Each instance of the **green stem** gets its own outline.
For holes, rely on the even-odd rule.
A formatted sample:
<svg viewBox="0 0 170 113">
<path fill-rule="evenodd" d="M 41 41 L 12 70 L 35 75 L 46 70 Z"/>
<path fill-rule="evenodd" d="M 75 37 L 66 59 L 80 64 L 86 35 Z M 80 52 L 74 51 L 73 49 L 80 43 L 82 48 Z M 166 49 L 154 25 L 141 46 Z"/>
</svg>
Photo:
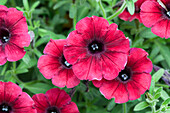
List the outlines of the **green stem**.
<svg viewBox="0 0 170 113">
<path fill-rule="evenodd" d="M 8 61 L 4 66 L 1 72 L 1 75 L 5 75 L 5 72 L 7 68 L 8 64 Z"/>
<path fill-rule="evenodd" d="M 123 113 L 127 113 L 127 104 L 125 103 L 121 104 L 123 105 Z"/>
<path fill-rule="evenodd" d="M 32 20 L 30 18 L 28 21 L 31 27 L 33 27 Z"/>
<path fill-rule="evenodd" d="M 155 105 L 151 105 L 152 113 L 155 113 L 156 112 L 155 103 L 156 102 L 152 103 Z"/>
<path fill-rule="evenodd" d="M 16 74 L 16 62 L 11 63 L 13 64 L 13 66 L 12 71 L 13 69 L 12 73 L 12 77 L 15 79 L 17 83 L 22 84 L 24 83 L 18 78 L 18 76 Z"/>
<path fill-rule="evenodd" d="M 166 88 L 170 88 L 170 86 L 163 84 L 154 84 L 157 86 L 161 86 Z"/>
<path fill-rule="evenodd" d="M 77 17 L 76 14 L 74 18 L 73 17 L 73 22 L 74 30 L 76 30 Z"/>
<path fill-rule="evenodd" d="M 103 18 L 107 19 L 106 18 L 106 13 L 101 1 L 102 0 L 98 0 L 100 1 L 98 3 L 101 9 L 103 14 Z"/>
<path fill-rule="evenodd" d="M 119 10 L 112 15 L 107 18 L 108 21 L 111 20 L 116 17 L 121 13 L 123 12 L 126 7 L 126 2 L 125 0 Z"/>
</svg>

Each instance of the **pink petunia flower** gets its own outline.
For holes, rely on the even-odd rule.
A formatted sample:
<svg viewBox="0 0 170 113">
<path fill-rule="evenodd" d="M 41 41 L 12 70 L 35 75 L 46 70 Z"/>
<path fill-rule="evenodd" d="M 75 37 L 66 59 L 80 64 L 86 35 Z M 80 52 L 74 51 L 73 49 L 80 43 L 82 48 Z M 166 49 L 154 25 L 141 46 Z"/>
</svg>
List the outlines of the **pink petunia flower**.
<svg viewBox="0 0 170 113">
<path fill-rule="evenodd" d="M 111 80 L 115 78 L 118 74 L 124 67 L 127 61 L 127 54 L 129 50 L 129 40 L 124 36 L 123 32 L 117 29 L 118 26 L 114 23 L 110 25 L 109 24 L 107 20 L 101 17 L 93 16 L 91 17 L 87 17 L 79 21 L 76 26 L 76 30 L 72 31 L 67 38 L 67 45 L 64 46 L 64 55 L 67 61 L 72 64 L 73 71 L 78 78 L 82 80 L 100 80 L 104 77 L 106 79 Z"/>
<path fill-rule="evenodd" d="M 74 74 L 72 69 L 72 65 L 67 62 L 63 54 L 63 47 L 66 43 L 66 40 L 62 39 L 58 40 L 53 40 L 51 39 L 44 49 L 44 54 L 46 55 L 42 55 L 39 59 L 38 62 L 38 66 L 39 70 L 43 75 L 46 79 L 52 79 L 52 83 L 57 86 L 59 87 L 63 87 L 67 86 L 67 88 L 71 88 L 77 86 L 80 82 L 80 81 Z"/>
<path fill-rule="evenodd" d="M 5 64 L 7 60 L 10 61 L 15 61 L 20 60 L 24 56 L 26 52 L 25 52 L 23 47 L 28 46 L 29 46 L 31 38 L 30 37 L 28 33 L 28 28 L 27 24 L 26 19 L 23 15 L 23 12 L 19 11 L 14 8 L 7 8 L 6 6 L 0 5 L 0 65 L 1 65 Z"/>
<path fill-rule="evenodd" d="M 145 0 L 138 0 L 135 4 L 135 13 L 132 15 L 129 13 L 127 7 L 119 16 L 119 18 L 125 21 L 131 21 L 135 19 L 138 19 L 141 24 L 142 22 L 140 16 L 140 8 L 143 2 L 147 1 Z"/>
<path fill-rule="evenodd" d="M 170 0 L 160 0 L 159 2 L 153 1 L 147 1 L 143 3 L 141 7 L 141 11 L 140 16 L 144 25 L 147 27 L 151 27 L 151 31 L 158 36 L 163 38 L 164 36 L 167 40 L 167 38 L 170 38 L 170 26 L 169 28 L 170 24 Z"/>
<path fill-rule="evenodd" d="M 15 84 L 11 82 L 1 82 L 0 80 L 0 113 L 37 113 L 36 109 L 34 107 L 34 101 L 32 99 L 27 93 L 24 92 L 23 93 L 21 88 Z"/>
<path fill-rule="evenodd" d="M 108 99 L 115 98 L 115 102 L 118 103 L 124 103 L 128 101 L 129 100 L 134 100 L 140 98 L 140 95 L 145 93 L 144 92 L 148 89 L 149 90 L 151 82 L 151 75 L 149 74 L 152 70 L 153 66 L 151 61 L 147 57 L 148 55 L 149 54 L 142 49 L 138 48 L 131 48 L 130 51 L 130 53 L 128 57 L 128 61 L 126 66 L 124 70 L 121 71 L 116 79 L 112 80 L 107 80 L 103 79 L 100 81 L 95 80 L 93 83 L 96 87 L 99 87 L 100 91 L 104 96 L 104 97 Z"/>
<path fill-rule="evenodd" d="M 56 88 L 54 88 L 49 90 L 44 94 L 36 94 L 32 96 L 34 97 L 32 97 L 35 103 L 35 106 L 37 110 L 37 113 L 79 113 L 79 112 L 78 108 L 74 102 L 71 102 L 71 99 L 69 95 L 63 90 Z"/>
</svg>

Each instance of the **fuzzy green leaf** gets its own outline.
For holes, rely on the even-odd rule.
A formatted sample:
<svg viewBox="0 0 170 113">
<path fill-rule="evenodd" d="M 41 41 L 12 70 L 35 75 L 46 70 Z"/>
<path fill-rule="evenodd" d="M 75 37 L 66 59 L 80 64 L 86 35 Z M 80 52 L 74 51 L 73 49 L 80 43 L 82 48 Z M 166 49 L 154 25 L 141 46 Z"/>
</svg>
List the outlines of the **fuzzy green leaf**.
<svg viewBox="0 0 170 113">
<path fill-rule="evenodd" d="M 148 107 L 150 105 L 146 102 L 144 101 L 142 102 L 141 102 L 134 107 L 134 111 L 139 111 L 144 109 Z"/>
<path fill-rule="evenodd" d="M 159 79 L 163 76 L 164 72 L 164 69 L 160 69 L 152 76 L 152 80 L 153 79 L 155 83 L 159 81 Z"/>
</svg>

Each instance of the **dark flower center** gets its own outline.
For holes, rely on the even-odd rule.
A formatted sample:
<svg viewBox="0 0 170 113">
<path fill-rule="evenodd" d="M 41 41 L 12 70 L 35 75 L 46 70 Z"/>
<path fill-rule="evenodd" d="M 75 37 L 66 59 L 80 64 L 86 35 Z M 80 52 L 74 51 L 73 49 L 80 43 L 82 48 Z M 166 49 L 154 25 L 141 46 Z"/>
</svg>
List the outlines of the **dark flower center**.
<svg viewBox="0 0 170 113">
<path fill-rule="evenodd" d="M 2 43 L 7 43 L 9 41 L 10 37 L 10 33 L 8 29 L 4 28 L 0 28 L 0 39 Z"/>
<path fill-rule="evenodd" d="M 50 107 L 48 108 L 46 113 L 60 113 L 60 112 L 57 107 Z"/>
<path fill-rule="evenodd" d="M 4 103 L 0 105 L 0 113 L 10 113 L 12 110 L 12 108 L 8 105 Z"/>
<path fill-rule="evenodd" d="M 88 51 L 89 49 L 90 53 L 94 54 L 99 53 L 103 51 L 104 51 L 104 44 L 102 42 L 96 41 L 92 41 L 88 46 Z"/>
<path fill-rule="evenodd" d="M 67 68 L 71 68 L 73 66 L 67 62 L 64 56 L 64 54 L 61 59 L 61 63 Z"/>
<path fill-rule="evenodd" d="M 132 75 L 132 72 L 130 68 L 126 67 L 125 68 L 125 69 L 120 72 L 118 76 L 120 79 L 120 80 L 125 81 L 129 80 Z"/>
</svg>

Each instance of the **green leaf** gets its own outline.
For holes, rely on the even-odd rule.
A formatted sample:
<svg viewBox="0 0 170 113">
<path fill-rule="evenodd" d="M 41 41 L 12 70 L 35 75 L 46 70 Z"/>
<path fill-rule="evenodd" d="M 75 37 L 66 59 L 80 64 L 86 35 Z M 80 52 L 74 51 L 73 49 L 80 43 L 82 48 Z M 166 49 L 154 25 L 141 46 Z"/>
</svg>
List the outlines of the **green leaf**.
<svg viewBox="0 0 170 113">
<path fill-rule="evenodd" d="M 142 37 L 147 38 L 151 38 L 158 37 L 156 35 L 151 32 L 151 28 L 145 28 L 145 29 L 141 31 L 139 36 Z M 158 50 L 159 50 L 159 49 L 158 48 Z"/>
<path fill-rule="evenodd" d="M 20 69 L 16 69 L 16 74 L 18 74 L 27 73 L 28 71 L 28 69 L 24 68 Z"/>
<path fill-rule="evenodd" d="M 167 98 L 162 104 L 161 106 L 165 106 L 169 104 L 170 104 L 170 98 Z"/>
<path fill-rule="evenodd" d="M 32 5 L 31 10 L 34 10 L 40 3 L 40 1 L 37 1 Z"/>
<path fill-rule="evenodd" d="M 35 82 L 29 82 L 31 83 L 27 83 L 23 86 L 30 91 L 35 94 L 42 93 L 44 93 L 48 90 L 54 87 L 50 85 L 45 83 Z"/>
<path fill-rule="evenodd" d="M 133 0 L 129 0 L 127 1 L 126 2 L 127 8 L 130 14 L 133 15 L 135 12 L 135 8 L 134 1 Z"/>
<path fill-rule="evenodd" d="M 113 109 L 116 104 L 114 101 L 115 99 L 114 98 L 112 99 L 111 100 L 107 106 L 107 110 L 110 111 Z"/>
<path fill-rule="evenodd" d="M 168 99 L 169 97 L 169 96 L 166 91 L 162 90 L 161 94 L 161 98 L 164 100 Z"/>
<path fill-rule="evenodd" d="M 55 9 L 53 10 L 57 9 L 67 3 L 73 2 L 69 0 L 63 0 L 61 1 L 60 1 L 54 5 L 53 9 Z"/>
<path fill-rule="evenodd" d="M 158 93 L 162 93 L 160 92 L 164 89 L 161 87 L 160 88 L 156 90 L 155 95 Z"/>
<path fill-rule="evenodd" d="M 0 0 L 0 5 L 5 5 L 7 1 L 8 0 Z"/>
<path fill-rule="evenodd" d="M 159 81 L 159 79 L 163 76 L 164 72 L 164 69 L 160 68 L 162 69 L 160 69 L 152 76 L 152 80 L 153 79 L 155 83 Z"/>
<path fill-rule="evenodd" d="M 141 102 L 134 107 L 134 111 L 139 111 L 144 109 L 148 107 L 150 105 L 146 102 L 144 101 L 142 102 Z"/>
<path fill-rule="evenodd" d="M 158 93 L 154 95 L 154 99 L 158 99 L 161 95 L 161 93 Z"/>
<path fill-rule="evenodd" d="M 25 9 L 28 11 L 29 11 L 29 7 L 28 0 L 23 0 L 23 4 Z"/>
<path fill-rule="evenodd" d="M 170 52 L 169 48 L 163 45 L 156 41 L 155 40 L 155 44 L 160 48 L 160 53 L 162 54 L 166 61 L 169 67 L 170 67 L 170 59 L 169 55 L 170 57 Z"/>
<path fill-rule="evenodd" d="M 151 85 L 149 91 L 150 94 L 153 95 L 155 86 L 155 83 L 153 79 L 151 81 Z"/>
<path fill-rule="evenodd" d="M 77 9 L 76 4 L 71 4 L 69 11 L 69 17 L 73 19 L 76 15 L 77 13 Z"/>
</svg>

